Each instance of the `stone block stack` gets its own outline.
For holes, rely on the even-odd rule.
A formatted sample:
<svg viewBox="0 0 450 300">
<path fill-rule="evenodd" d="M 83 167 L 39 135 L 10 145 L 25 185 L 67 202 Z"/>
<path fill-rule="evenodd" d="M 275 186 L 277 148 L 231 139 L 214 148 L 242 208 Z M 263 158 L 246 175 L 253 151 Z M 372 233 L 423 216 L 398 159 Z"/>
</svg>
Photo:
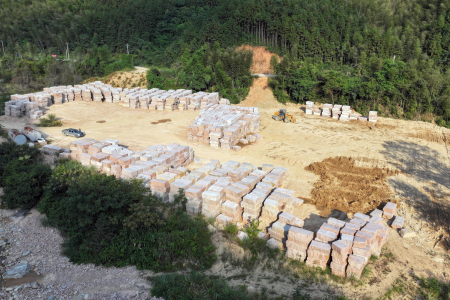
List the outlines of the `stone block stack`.
<svg viewBox="0 0 450 300">
<path fill-rule="evenodd" d="M 314 106 L 314 102 L 310 101 L 306 101 L 306 104 L 305 113 L 311 115 L 313 114 Z"/>
<path fill-rule="evenodd" d="M 350 254 L 348 258 L 348 265 L 346 271 L 347 278 L 348 277 L 352 277 L 359 278 L 361 275 L 366 263 L 363 257 L 357 255 L 351 254 Z"/>
<path fill-rule="evenodd" d="M 269 229 L 268 227 L 268 233 L 270 237 L 269 241 L 270 240 L 275 240 L 285 246 L 288 235 L 289 229 L 292 226 L 280 221 L 275 221 Z"/>
<path fill-rule="evenodd" d="M 342 277 L 346 277 L 346 270 L 348 263 L 348 257 L 352 250 L 352 248 L 347 242 L 340 240 L 332 242 L 332 254 L 331 252 L 332 261 L 330 265 L 331 271 L 332 269 L 332 274 Z"/>
<path fill-rule="evenodd" d="M 396 215 L 397 211 L 397 205 L 396 203 L 388 202 L 383 208 L 383 217 L 389 220 L 393 218 Z"/>
<path fill-rule="evenodd" d="M 82 100 L 85 101 L 92 101 L 92 95 L 91 91 L 86 87 L 84 85 L 81 92 L 82 94 Z"/>
<path fill-rule="evenodd" d="M 331 114 L 332 104 L 324 104 L 322 110 L 322 117 L 331 117 Z"/>
<path fill-rule="evenodd" d="M 392 228 L 397 229 L 402 229 L 404 225 L 405 220 L 404 218 L 399 216 L 395 216 L 395 218 L 391 225 Z"/>
<path fill-rule="evenodd" d="M 329 260 L 331 252 L 331 246 L 329 243 L 321 242 L 316 240 L 312 240 L 310 244 L 307 251 L 307 256 L 306 265 L 312 267 L 320 267 L 324 271 Z"/>
<path fill-rule="evenodd" d="M 229 221 L 235 223 L 240 222 L 242 221 L 242 217 L 243 209 L 239 203 L 237 203 L 230 201 L 226 201 L 222 204 L 221 209 L 221 213 L 229 218 Z"/>
<path fill-rule="evenodd" d="M 231 149 L 248 136 L 253 134 L 258 130 L 260 122 L 259 112 L 257 108 L 249 108 L 226 105 L 212 104 L 201 110 L 200 114 L 191 124 L 188 128 L 188 140 L 199 142 L 209 143 L 213 147 L 218 148 Z M 255 136 L 254 141 L 260 139 L 260 136 Z M 238 150 L 241 148 L 236 148 L 233 150 Z"/>
<path fill-rule="evenodd" d="M 224 201 L 224 195 L 219 192 L 215 191 L 209 191 L 209 190 L 202 193 L 202 213 L 205 217 L 210 218 L 216 218 L 221 212 L 221 208 L 222 204 Z"/>
<path fill-rule="evenodd" d="M 369 116 L 368 121 L 371 122 L 377 122 L 377 111 L 369 111 Z"/>
<path fill-rule="evenodd" d="M 287 257 L 296 260 L 305 261 L 307 254 L 307 250 L 311 242 L 314 238 L 314 232 L 303 229 L 292 225 L 289 229 L 288 236 L 286 243 L 287 251 Z"/>
</svg>

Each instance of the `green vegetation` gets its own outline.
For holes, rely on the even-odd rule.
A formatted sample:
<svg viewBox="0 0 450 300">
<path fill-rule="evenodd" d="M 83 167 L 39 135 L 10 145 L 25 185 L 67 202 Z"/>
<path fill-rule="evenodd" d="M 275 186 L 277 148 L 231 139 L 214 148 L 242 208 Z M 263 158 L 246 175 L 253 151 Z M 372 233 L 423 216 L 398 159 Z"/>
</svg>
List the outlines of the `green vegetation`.
<svg viewBox="0 0 450 300">
<path fill-rule="evenodd" d="M 153 283 L 153 287 L 151 291 L 152 295 L 157 297 L 161 297 L 167 300 L 186 300 L 217 299 L 237 299 L 241 300 L 260 299 L 270 299 L 265 295 L 251 294 L 247 292 L 245 286 L 241 286 L 235 289 L 227 285 L 226 281 L 222 278 L 210 277 L 200 273 L 191 273 L 186 275 L 180 274 L 173 274 L 157 276 L 149 279 Z"/>
<path fill-rule="evenodd" d="M 39 119 L 39 126 L 44 127 L 54 127 L 58 126 L 58 127 L 63 125 L 61 120 L 57 120 L 57 118 L 55 114 L 49 114 L 45 117 L 43 117 Z"/>
<path fill-rule="evenodd" d="M 250 71 L 253 57 L 251 51 L 239 51 L 232 49 L 221 50 L 219 43 L 217 42 L 211 47 L 207 45 L 192 53 L 187 47 L 178 61 L 178 67 L 171 69 L 159 69 L 154 67 L 149 70 L 147 74 L 147 78 L 148 88 L 155 88 L 170 89 L 183 87 L 197 91 L 205 90 L 213 92 L 219 92 L 220 96 L 227 98 L 233 103 L 238 103 L 245 98 L 253 81 Z"/>
<path fill-rule="evenodd" d="M 420 281 L 420 295 L 421 295 L 423 299 L 436 300 L 440 299 L 445 300 L 449 300 L 450 298 L 450 284 L 443 282 L 440 281 L 434 278 L 421 278 Z"/>
<path fill-rule="evenodd" d="M 219 91 L 236 102 L 246 94 L 248 73 L 236 75 L 237 64 L 227 64 L 240 54 L 232 49 L 243 44 L 262 45 L 285 58 L 279 62 L 273 62 L 274 72 L 280 76 L 270 81 L 278 100 L 302 102 L 309 100 L 353 105 L 362 114 L 374 109 L 392 116 L 427 120 L 437 115 L 436 123 L 442 126 L 450 126 L 450 79 L 448 70 L 450 61 L 450 0 L 401 0 L 393 2 L 388 0 L 308 1 L 233 0 L 229 1 L 183 0 L 148 0 L 92 1 L 19 0 L 3 2 L 0 11 L 0 39 L 4 41 L 6 55 L 0 59 L 0 79 L 33 88 L 44 85 L 73 84 L 77 79 L 92 76 L 103 76 L 113 71 L 138 64 L 156 67 L 149 75 L 152 82 L 163 87 L 185 87 L 197 90 Z M 67 41 L 71 52 L 70 61 L 63 61 Z M 216 42 L 221 46 L 220 51 L 214 51 Z M 220 60 L 223 65 L 224 74 L 217 64 Z M 128 43 L 130 55 L 123 55 L 127 50 Z M 56 60 L 50 54 L 59 55 Z"/>
<path fill-rule="evenodd" d="M 2 198 L 8 209 L 20 208 L 29 209 L 35 206 L 43 194 L 43 188 L 51 174 L 50 167 L 42 163 L 42 158 L 39 150 L 28 146 L 27 144 L 18 146 L 13 141 L 9 141 L 0 144 L 0 183 L 4 190 L 4 194 Z"/>
<path fill-rule="evenodd" d="M 5 189 L 2 198 L 8 208 L 31 208 L 37 205 L 39 210 L 46 214 L 45 225 L 56 227 L 65 238 L 63 250 L 73 263 L 91 263 L 117 267 L 133 265 L 140 269 L 148 269 L 156 271 L 171 271 L 187 268 L 202 270 L 209 268 L 215 261 L 215 249 L 211 241 L 211 234 L 208 230 L 206 221 L 201 217 L 193 218 L 185 213 L 183 208 L 187 200 L 182 193 L 178 194 L 173 203 L 163 203 L 160 199 L 149 193 L 140 180 L 123 181 L 100 173 L 95 169 L 84 167 L 76 161 L 68 160 L 60 160 L 52 171 L 48 165 L 43 164 L 40 151 L 27 145 L 19 146 L 12 142 L 0 143 L 0 185 Z"/>
<path fill-rule="evenodd" d="M 215 260 L 214 249 L 212 245 L 206 221 L 200 217 L 192 218 L 182 210 L 182 204 L 186 200 L 182 194 L 178 195 L 173 203 L 164 203 L 158 198 L 148 193 L 147 189 L 136 179 L 128 181 L 118 180 L 114 177 L 98 173 L 94 168 L 86 168 L 74 161 L 67 161 L 60 164 L 53 170 L 53 174 L 45 188 L 44 196 L 37 208 L 47 216 L 46 223 L 59 229 L 66 238 L 64 245 L 64 252 L 73 262 L 101 264 L 107 266 L 118 266 L 135 265 L 140 269 L 149 269 L 157 271 L 169 271 L 187 267 L 202 269 L 210 267 Z"/>
</svg>

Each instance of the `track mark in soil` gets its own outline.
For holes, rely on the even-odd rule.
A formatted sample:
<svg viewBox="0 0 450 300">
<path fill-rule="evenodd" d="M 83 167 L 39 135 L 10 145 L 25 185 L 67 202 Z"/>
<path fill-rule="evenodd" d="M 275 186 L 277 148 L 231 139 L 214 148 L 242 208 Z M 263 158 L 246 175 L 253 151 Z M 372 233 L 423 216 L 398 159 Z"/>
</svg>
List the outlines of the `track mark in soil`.
<svg viewBox="0 0 450 300">
<path fill-rule="evenodd" d="M 151 122 L 151 124 L 157 124 L 170 122 L 173 120 L 169 119 L 161 119 L 155 122 Z"/>
<path fill-rule="evenodd" d="M 380 204 L 390 201 L 390 195 L 389 188 L 386 183 L 386 177 L 394 175 L 398 172 L 379 168 L 366 168 L 356 166 L 354 159 L 347 157 L 335 157 L 326 159 L 321 162 L 313 163 L 304 169 L 320 176 L 320 180 L 314 184 L 314 188 L 311 192 L 312 200 L 315 204 L 330 209 L 335 209 L 346 212 L 360 212 L 365 213 L 380 206 Z"/>
</svg>

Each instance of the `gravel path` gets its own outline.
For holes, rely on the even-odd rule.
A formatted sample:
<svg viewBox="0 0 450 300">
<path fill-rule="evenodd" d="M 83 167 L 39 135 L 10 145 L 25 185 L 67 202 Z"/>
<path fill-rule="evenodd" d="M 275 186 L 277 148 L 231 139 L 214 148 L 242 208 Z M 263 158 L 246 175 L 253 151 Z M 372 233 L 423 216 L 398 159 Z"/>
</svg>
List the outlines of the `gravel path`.
<svg viewBox="0 0 450 300">
<path fill-rule="evenodd" d="M 21 262 L 27 261 L 31 267 L 31 272 L 20 279 L 11 279 L 3 281 L 3 286 L 13 285 L 0 288 L 0 299 L 41 299 L 50 300 L 69 299 L 73 300 L 90 299 L 137 299 L 141 300 L 148 299 L 150 286 L 148 281 L 144 277 L 146 273 L 139 271 L 134 267 L 118 268 L 105 268 L 91 264 L 85 265 L 75 265 L 69 262 L 68 258 L 61 255 L 61 244 L 63 240 L 56 229 L 43 227 L 40 222 L 43 217 L 34 209 L 26 217 L 20 220 L 11 220 L 10 218 L 16 211 L 0 209 L 0 245 L 5 251 L 0 253 L 2 262 L 0 272 L 2 273 Z"/>
</svg>

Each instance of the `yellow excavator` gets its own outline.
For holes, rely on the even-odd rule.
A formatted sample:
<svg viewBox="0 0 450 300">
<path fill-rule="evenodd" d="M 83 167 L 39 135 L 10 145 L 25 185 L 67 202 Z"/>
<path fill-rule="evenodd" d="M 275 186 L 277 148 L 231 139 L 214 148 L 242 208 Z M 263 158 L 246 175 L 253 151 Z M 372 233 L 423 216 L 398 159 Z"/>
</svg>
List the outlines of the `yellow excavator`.
<svg viewBox="0 0 450 300">
<path fill-rule="evenodd" d="M 274 120 L 279 121 L 283 121 L 287 123 L 291 122 L 295 123 L 296 121 L 295 117 L 292 115 L 287 113 L 286 109 L 280 109 L 280 111 L 274 113 L 272 117 Z"/>
</svg>

